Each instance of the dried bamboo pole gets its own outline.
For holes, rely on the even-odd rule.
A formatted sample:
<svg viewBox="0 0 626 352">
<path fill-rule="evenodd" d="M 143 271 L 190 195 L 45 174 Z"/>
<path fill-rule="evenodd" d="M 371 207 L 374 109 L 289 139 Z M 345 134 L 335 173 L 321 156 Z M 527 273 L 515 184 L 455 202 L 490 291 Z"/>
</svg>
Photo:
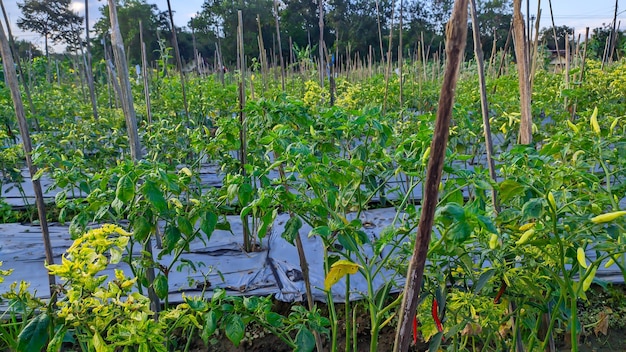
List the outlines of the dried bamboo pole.
<svg viewBox="0 0 626 352">
<path fill-rule="evenodd" d="M 93 74 L 90 45 L 89 14 L 89 0 L 85 0 L 85 55 L 86 53 L 85 62 L 85 73 L 89 90 L 90 101 L 91 101 L 93 115 L 95 120 L 99 119 L 98 118 L 98 114 L 97 101 L 95 92 L 95 88 Z"/>
<path fill-rule="evenodd" d="M 285 65 L 283 56 L 281 36 L 280 33 L 280 29 L 278 13 L 278 5 L 277 0 L 273 1 L 275 23 L 278 46 L 281 70 L 281 83 L 283 92 L 285 89 Z M 258 35 L 261 35 L 260 30 Z"/>
<path fill-rule="evenodd" d="M 471 0 L 470 5 L 473 33 L 474 49 L 478 70 L 479 81 L 481 101 L 481 109 L 483 121 L 483 126 L 485 141 L 487 162 L 490 176 L 495 183 L 497 179 L 495 168 L 495 163 L 493 159 L 493 145 L 490 126 L 487 93 L 485 77 L 484 60 L 484 55 L 480 39 L 480 30 L 478 20 L 476 5 L 476 0 Z M 496 214 L 500 212 L 500 209 L 497 198 L 497 191 L 495 187 L 492 187 L 492 203 Z"/>
<path fill-rule="evenodd" d="M 149 79 L 148 75 L 149 73 L 145 42 L 143 36 L 143 31 L 142 20 L 139 21 L 140 35 L 141 50 L 142 64 L 142 71 L 144 90 L 144 96 L 146 107 L 148 125 L 152 124 L 151 104 L 150 97 Z"/>
<path fill-rule="evenodd" d="M 21 79 L 24 90 L 29 106 L 31 114 L 33 117 L 35 122 L 35 129 L 39 130 L 37 119 L 35 118 L 36 111 L 33 103 L 32 96 L 30 90 L 29 84 L 26 82 L 18 52 L 15 47 L 14 39 L 11 28 L 9 19 L 2 0 L 0 0 L 0 6 L 2 10 L 4 19 L 7 26 L 7 31 L 10 48 L 13 53 L 15 62 L 17 65 L 19 76 Z"/>
<path fill-rule="evenodd" d="M 438 198 L 438 192 L 449 134 L 449 129 L 456 86 L 459 75 L 460 65 L 463 59 L 467 33 L 467 15 L 468 5 L 467 0 L 456 0 L 454 6 L 452 15 L 448 24 L 446 38 L 446 46 L 447 60 L 439 102 L 426 179 L 424 186 L 425 192 L 422 204 L 422 211 L 413 254 L 409 265 L 397 330 L 393 352 L 408 351 L 411 335 L 411 325 L 416 313 L 417 306 L 432 229 Z"/>
<path fill-rule="evenodd" d="M 111 26 L 111 32 L 112 47 L 117 70 L 118 71 L 119 87 L 121 95 L 122 108 L 125 116 L 127 131 L 129 137 L 130 151 L 131 157 L 134 162 L 140 161 L 142 157 L 141 145 L 138 134 L 136 115 L 134 108 L 134 104 L 129 77 L 125 52 L 123 44 L 123 40 L 119 26 L 116 4 L 115 0 L 108 0 Z M 152 310 L 156 313 L 155 318 L 157 317 L 161 307 L 159 299 L 152 285 L 155 278 L 154 266 L 146 269 L 146 278 L 149 284 L 147 288 Z M 153 260 L 152 244 L 149 239 L 144 245 L 144 250 L 146 251 L 150 261 Z"/>
<path fill-rule="evenodd" d="M 240 73 L 239 88 L 239 114 L 240 132 L 239 130 L 240 144 L 239 156 L 240 162 L 240 172 L 244 179 L 246 178 L 246 173 L 245 166 L 247 163 L 247 138 L 246 119 L 244 111 L 246 98 L 245 91 L 245 60 L 243 38 L 243 26 L 242 11 L 238 10 L 238 17 L 237 41 L 238 61 L 238 68 Z M 243 220 L 243 244 L 245 252 L 250 252 L 252 248 L 248 219 L 247 214 Z"/>
<path fill-rule="evenodd" d="M 323 6 L 324 0 L 318 0 L 319 29 L 320 34 L 319 37 L 319 66 L 318 64 L 319 69 L 320 87 L 324 88 L 325 71 L 326 71 L 325 67 L 324 52 L 324 8 Z"/>
<path fill-rule="evenodd" d="M 548 0 L 552 25 L 553 34 L 555 43 L 555 47 L 557 55 L 558 61 L 557 67 L 561 70 L 561 63 L 559 47 L 558 40 L 554 18 L 554 14 L 552 8 L 552 1 Z"/>
<path fill-rule="evenodd" d="M 521 111 L 520 121 L 519 140 L 521 144 L 528 144 L 532 143 L 532 125 L 531 102 L 531 95 L 530 76 L 528 50 L 527 51 L 528 42 L 525 34 L 524 21 L 521 11 L 521 0 L 514 0 L 513 32 L 514 44 L 517 60 L 517 65 L 519 76 L 520 99 Z"/>
<path fill-rule="evenodd" d="M 189 124 L 190 119 L 187 98 L 186 94 L 185 75 L 183 71 L 182 62 L 180 51 L 177 38 L 176 29 L 173 18 L 173 12 L 172 12 L 170 0 L 167 0 L 167 4 L 171 30 L 172 32 L 172 44 L 174 47 L 175 54 L 177 62 L 177 68 L 178 68 L 181 82 L 181 86 L 183 103 L 186 119 Z"/>
<path fill-rule="evenodd" d="M 39 180 L 35 176 L 38 170 L 32 161 L 32 144 L 20 91 L 18 84 L 18 79 L 10 47 L 2 25 L 0 25 L 0 52 L 2 59 L 6 80 L 11 92 L 13 103 L 22 141 L 23 148 L 33 187 L 43 240 L 46 260 L 46 264 L 50 265 L 54 264 L 54 260 L 50 238 L 49 234 L 42 188 Z M 55 289 L 56 283 L 55 276 L 49 274 L 48 279 L 51 299 L 55 300 Z M 6 23 L 7 27 L 10 24 Z"/>
</svg>

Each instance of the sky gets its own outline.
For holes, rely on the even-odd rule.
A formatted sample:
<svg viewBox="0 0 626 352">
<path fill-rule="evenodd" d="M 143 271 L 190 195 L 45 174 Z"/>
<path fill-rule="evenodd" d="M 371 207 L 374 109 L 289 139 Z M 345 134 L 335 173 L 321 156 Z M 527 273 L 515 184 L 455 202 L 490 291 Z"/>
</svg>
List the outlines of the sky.
<svg viewBox="0 0 626 352">
<path fill-rule="evenodd" d="M 565 25 L 575 28 L 576 34 L 584 35 L 586 27 L 595 28 L 612 22 L 616 1 L 610 0 L 552 0 L 552 6 L 556 26 Z M 204 0 L 170 0 L 174 15 L 174 19 L 177 26 L 186 26 L 190 18 L 200 10 Z M 40 35 L 19 30 L 15 23 L 21 14 L 16 3 L 23 0 L 3 0 L 11 23 L 13 33 L 17 39 L 29 40 L 39 46 L 43 46 L 43 39 Z M 550 12 L 547 0 L 542 0 L 541 9 L 540 28 L 551 26 Z M 89 0 L 90 18 L 91 24 L 95 23 L 100 12 L 98 8 L 107 2 L 103 0 Z M 618 21 L 622 21 L 622 29 L 626 28 L 626 5 L 622 4 L 618 9 Z M 84 0 L 74 0 L 72 4 L 72 9 L 84 16 Z M 167 10 L 167 0 L 147 0 L 147 3 L 156 4 L 160 10 Z M 536 17 L 538 0 L 529 0 L 531 18 Z M 526 17 L 526 1 L 523 1 L 522 10 Z M 62 47 L 56 49 L 62 51 Z"/>
</svg>

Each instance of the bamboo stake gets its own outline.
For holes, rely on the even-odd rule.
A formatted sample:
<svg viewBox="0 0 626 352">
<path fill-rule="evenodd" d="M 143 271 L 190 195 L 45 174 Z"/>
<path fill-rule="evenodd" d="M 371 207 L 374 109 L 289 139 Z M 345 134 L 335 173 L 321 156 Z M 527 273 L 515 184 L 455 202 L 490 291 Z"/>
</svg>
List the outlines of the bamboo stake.
<svg viewBox="0 0 626 352">
<path fill-rule="evenodd" d="M 142 157 L 141 144 L 138 135 L 136 115 L 134 108 L 134 104 L 130 82 L 129 78 L 128 69 L 123 43 L 123 39 L 120 31 L 115 0 L 108 0 L 112 34 L 111 35 L 113 52 L 119 79 L 122 107 L 125 116 L 127 131 L 129 137 L 130 151 L 131 157 L 134 162 L 140 161 Z M 156 313 L 154 318 L 156 319 L 161 308 L 159 299 L 152 285 L 155 278 L 154 266 L 146 269 L 146 278 L 149 284 L 147 288 L 152 310 Z M 148 260 L 153 261 L 152 242 L 148 239 L 144 245 L 144 250 L 147 252 Z"/>
<path fill-rule="evenodd" d="M 531 95 L 529 62 L 527 46 L 528 44 L 526 36 L 525 38 L 524 21 L 521 11 L 521 0 L 515 0 L 514 5 L 513 30 L 514 44 L 517 60 L 517 65 L 519 76 L 520 99 L 521 111 L 520 121 L 519 140 L 521 144 L 528 144 L 532 143 L 532 126 L 531 103 Z"/>
<path fill-rule="evenodd" d="M 148 75 L 149 71 L 146 51 L 146 47 L 143 36 L 143 31 L 142 20 L 139 21 L 140 35 L 141 50 L 142 62 L 142 71 L 144 90 L 144 96 L 146 107 L 148 124 L 151 125 L 152 123 L 151 102 L 150 97 L 149 79 Z"/>
<path fill-rule="evenodd" d="M 555 42 L 555 47 L 557 55 L 558 61 L 557 67 L 561 70 L 561 63 L 559 47 L 558 40 L 554 18 L 554 14 L 552 8 L 552 1 L 548 0 L 552 25 L 553 34 Z"/>
<path fill-rule="evenodd" d="M 383 64 L 384 66 L 385 60 L 383 46 L 382 31 L 381 26 L 380 13 L 379 4 L 379 0 L 375 0 L 377 18 L 378 34 L 380 51 L 381 59 L 381 64 Z"/>
<path fill-rule="evenodd" d="M 18 79 L 14 64 L 10 47 L 3 28 L 0 24 L 0 52 L 2 59 L 6 80 L 10 90 L 16 117 L 17 118 L 25 156 L 30 175 L 33 188 L 35 195 L 36 203 L 44 245 L 46 264 L 50 265 L 54 264 L 54 259 L 49 234 L 42 188 L 39 179 L 35 177 L 37 173 L 37 168 L 32 161 L 32 145 L 21 95 L 18 84 Z M 55 276 L 49 274 L 48 278 L 51 301 L 55 301 L 55 289 L 56 283 Z M 10 25 L 7 21 L 6 26 Z"/>
<path fill-rule="evenodd" d="M 285 65 L 283 56 L 281 36 L 280 33 L 280 29 L 278 13 L 278 7 L 277 0 L 273 1 L 275 23 L 279 54 L 281 70 L 281 80 L 282 90 L 285 91 Z"/>
<path fill-rule="evenodd" d="M 392 0 L 392 11 L 389 29 L 389 34 L 387 56 L 386 60 L 385 79 L 385 90 L 383 102 L 383 116 L 386 112 L 389 91 L 389 82 L 391 74 L 391 66 L 392 62 L 391 57 L 392 44 L 393 34 L 393 19 L 395 7 L 395 0 Z"/>
<path fill-rule="evenodd" d="M 586 60 L 588 43 L 589 39 L 589 34 L 590 28 L 586 26 L 585 45 L 583 51 L 583 55 L 582 60 L 579 81 L 583 82 L 584 80 L 584 73 Z"/>
<path fill-rule="evenodd" d="M 324 87 L 325 70 L 324 57 L 324 11 L 323 4 L 324 0 L 318 0 L 319 29 L 320 34 L 319 37 L 319 69 L 320 87 Z"/>
<path fill-rule="evenodd" d="M 569 36 L 569 32 L 566 32 L 565 35 L 565 71 L 564 75 L 565 85 L 565 89 L 569 89 L 570 83 L 570 55 Z M 568 98 L 566 95 L 564 98 L 564 107 L 567 111 L 568 105 Z"/>
<path fill-rule="evenodd" d="M 262 29 L 260 21 L 260 16 L 257 14 L 256 20 L 258 29 L 258 34 L 257 38 L 259 53 L 259 58 L 261 66 L 261 71 L 263 90 L 265 94 L 266 84 L 268 78 L 268 69 L 266 51 L 264 47 L 264 43 L 262 35 Z M 254 92 L 253 90 L 254 88 L 252 80 L 250 83 L 252 91 L 252 99 L 254 99 Z M 283 76 L 283 91 L 284 89 L 284 74 Z"/>
<path fill-rule="evenodd" d="M 485 78 L 484 63 L 484 55 L 480 39 L 480 31 L 475 0 L 470 0 L 470 6 L 473 32 L 474 50 L 476 58 L 478 71 L 480 91 L 481 101 L 481 107 L 483 122 L 487 161 L 490 177 L 495 183 L 497 179 L 495 168 L 495 163 L 493 159 L 493 146 L 490 126 L 487 93 Z M 496 214 L 500 212 L 500 208 L 497 199 L 497 191 L 495 187 L 492 187 L 492 203 Z"/>
<path fill-rule="evenodd" d="M 0 6 L 2 10 L 4 19 L 7 27 L 7 31 L 10 48 L 13 53 L 15 62 L 17 66 L 20 78 L 26 95 L 32 117 L 34 121 L 34 126 L 37 131 L 39 130 L 39 126 L 38 121 L 36 118 L 36 112 L 32 98 L 29 85 L 26 82 L 18 52 L 16 49 L 14 39 L 11 28 L 9 19 L 2 0 L 0 0 Z"/>
<path fill-rule="evenodd" d="M 399 102 L 402 110 L 403 104 L 403 0 L 400 0 L 399 28 L 399 37 L 398 56 L 399 78 Z"/>
<path fill-rule="evenodd" d="M 416 313 L 417 306 L 432 229 L 438 198 L 438 192 L 448 140 L 450 123 L 456 86 L 459 75 L 460 65 L 463 59 L 467 33 L 467 0 L 456 0 L 454 6 L 453 11 L 447 27 L 446 42 L 447 61 L 440 95 L 433 139 L 431 143 L 431 150 L 426 179 L 424 186 L 425 192 L 422 204 L 422 211 L 413 253 L 409 265 L 397 330 L 393 352 L 401 352 L 408 351 L 411 334 L 411 325 Z"/>
<path fill-rule="evenodd" d="M 532 90 L 535 75 L 537 67 L 538 52 L 539 42 L 539 30 L 541 14 L 541 0 L 539 0 L 538 5 L 537 14 L 538 12 L 537 18 L 535 22 L 535 34 L 531 59 L 532 61 L 531 65 L 530 84 Z"/>
<path fill-rule="evenodd" d="M 240 132 L 239 130 L 240 144 L 239 156 L 240 162 L 240 172 L 244 179 L 246 178 L 246 173 L 245 166 L 247 163 L 247 139 L 246 120 L 244 111 L 246 98 L 245 95 L 245 60 L 243 38 L 243 28 L 242 11 L 238 9 L 238 28 L 237 32 L 238 68 L 240 73 L 239 86 L 239 114 Z M 248 216 L 246 215 L 243 220 L 243 244 L 245 252 L 250 252 L 252 248 L 250 237 L 250 233 L 248 220 Z"/>
<path fill-rule="evenodd" d="M 513 26 L 513 22 L 511 22 L 505 43 L 502 53 L 500 63 L 498 69 L 496 73 L 496 78 L 499 78 L 502 73 L 502 72 L 505 62 L 506 57 L 512 36 Z M 494 86 L 494 92 L 493 90 L 494 94 L 497 86 Z"/>
<path fill-rule="evenodd" d="M 608 56 L 606 61 L 608 62 L 612 62 L 617 38 L 617 32 L 616 28 L 617 24 L 617 19 L 619 0 L 615 0 L 615 6 L 613 22 L 613 27 L 611 32 L 610 41 L 610 48 L 608 51 Z"/>
<path fill-rule="evenodd" d="M 183 71 L 182 62 L 180 51 L 178 44 L 175 23 L 174 25 L 173 15 L 171 7 L 170 0 L 167 0 L 167 4 L 172 34 L 172 43 L 174 47 L 181 83 L 182 96 L 185 114 L 188 124 L 190 120 L 187 98 L 186 94 L 185 75 Z"/>
<path fill-rule="evenodd" d="M 89 14 L 89 0 L 85 0 L 85 53 L 86 51 L 85 66 L 86 68 L 85 73 L 89 90 L 90 101 L 91 101 L 93 115 L 95 120 L 99 119 L 98 118 L 98 112 L 93 75 L 91 55 L 90 45 Z"/>
</svg>

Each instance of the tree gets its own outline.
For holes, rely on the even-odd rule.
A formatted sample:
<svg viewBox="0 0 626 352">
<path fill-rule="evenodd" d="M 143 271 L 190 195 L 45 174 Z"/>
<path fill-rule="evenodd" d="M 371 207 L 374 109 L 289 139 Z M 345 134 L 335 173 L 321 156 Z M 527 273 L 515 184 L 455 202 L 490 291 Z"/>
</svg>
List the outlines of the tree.
<svg viewBox="0 0 626 352">
<path fill-rule="evenodd" d="M 504 47 L 512 21 L 512 14 L 511 1 L 507 0 L 478 0 L 476 4 L 477 10 L 478 23 L 481 29 L 481 43 L 485 56 L 488 57 L 492 55 L 494 36 L 495 33 L 496 44 L 495 47 L 496 51 Z M 468 43 L 466 47 L 466 51 L 468 55 L 472 55 L 473 45 Z M 470 24 L 469 30 L 468 41 L 472 40 L 473 30 Z"/>
<path fill-rule="evenodd" d="M 589 55 L 598 59 L 603 59 L 605 50 L 608 50 L 607 42 L 611 36 L 612 29 L 612 24 L 604 24 L 604 22 L 602 27 L 594 28 L 589 42 L 588 49 Z M 614 59 L 623 56 L 626 49 L 626 36 L 624 31 L 617 31 Z"/>
<path fill-rule="evenodd" d="M 76 37 L 76 31 L 82 24 L 83 18 L 70 9 L 71 0 L 25 0 L 21 3 L 16 3 L 23 15 L 17 20 L 17 24 L 20 29 L 34 32 L 40 34 L 44 37 L 45 49 L 45 56 L 49 57 L 49 39 L 54 43 L 64 42 L 70 44 Z"/>
<path fill-rule="evenodd" d="M 559 50 L 565 50 L 565 39 L 568 33 L 569 35 L 570 41 L 569 45 L 571 49 L 574 47 L 573 43 L 574 43 L 573 39 L 572 34 L 574 30 L 572 27 L 564 26 L 557 26 L 555 29 L 556 33 L 558 46 Z M 544 28 L 540 30 L 539 37 L 540 41 L 546 43 L 546 47 L 550 50 L 556 50 L 557 46 L 555 43 L 554 32 L 552 28 Z"/>
<path fill-rule="evenodd" d="M 129 64 L 137 64 L 141 63 L 141 50 L 139 30 L 139 21 L 142 21 L 144 39 L 146 46 L 148 61 L 153 61 L 158 58 L 159 47 L 158 38 L 165 40 L 171 36 L 168 21 L 167 13 L 159 10 L 156 5 L 146 3 L 146 0 L 121 0 L 117 2 L 117 12 L 119 20 L 120 31 L 124 41 L 124 47 L 128 49 Z M 94 26 L 94 30 L 96 34 L 96 43 L 100 43 L 104 39 L 110 42 L 109 36 L 110 22 L 109 5 L 105 5 L 99 9 L 101 13 L 101 17 Z M 94 45 L 94 56 L 102 55 L 102 45 Z M 164 33 L 161 37 L 160 33 Z"/>
<path fill-rule="evenodd" d="M 43 54 L 34 44 L 26 40 L 15 40 L 15 46 L 18 53 L 18 57 L 25 59 L 29 59 L 42 56 Z"/>
<path fill-rule="evenodd" d="M 235 62 L 237 53 L 236 42 L 238 19 L 237 14 L 238 10 L 242 10 L 242 15 L 244 34 L 244 51 L 247 56 L 258 57 L 259 53 L 258 44 L 258 32 L 257 15 L 259 16 L 261 28 L 262 36 L 265 43 L 272 43 L 274 31 L 273 0 L 205 0 L 201 10 L 196 19 L 196 28 L 204 28 L 209 29 L 214 32 L 216 37 L 223 39 L 221 47 L 224 61 L 231 64 Z"/>
</svg>

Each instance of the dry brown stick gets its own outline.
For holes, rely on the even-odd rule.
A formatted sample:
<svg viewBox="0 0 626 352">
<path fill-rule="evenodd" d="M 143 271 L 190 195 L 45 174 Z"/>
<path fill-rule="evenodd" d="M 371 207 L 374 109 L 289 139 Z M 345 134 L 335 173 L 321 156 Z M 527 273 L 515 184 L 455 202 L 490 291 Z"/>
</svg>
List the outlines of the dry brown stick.
<svg viewBox="0 0 626 352">
<path fill-rule="evenodd" d="M 439 102 L 433 138 L 431 145 L 431 154 L 428 165 L 422 209 L 415 246 L 408 270 L 394 347 L 395 352 L 407 351 L 411 337 L 411 331 L 412 321 L 415 316 L 432 229 L 436 207 L 438 202 L 438 189 L 442 173 L 449 133 L 449 129 L 460 65 L 463 59 L 467 33 L 467 12 L 468 4 L 467 0 L 456 0 L 447 29 L 446 50 L 447 60 Z"/>
<path fill-rule="evenodd" d="M 49 235 L 45 206 L 42 189 L 39 179 L 35 178 L 37 171 L 37 167 L 33 164 L 31 156 L 32 150 L 32 145 L 21 95 L 18 84 L 18 79 L 8 41 L 3 28 L 0 24 L 0 52 L 2 59 L 6 80 L 10 89 L 16 116 L 22 140 L 22 144 L 34 191 L 43 240 L 46 260 L 46 264 L 50 265 L 54 263 L 52 248 Z M 48 275 L 50 294 L 51 298 L 54 299 L 55 275 Z"/>
</svg>

